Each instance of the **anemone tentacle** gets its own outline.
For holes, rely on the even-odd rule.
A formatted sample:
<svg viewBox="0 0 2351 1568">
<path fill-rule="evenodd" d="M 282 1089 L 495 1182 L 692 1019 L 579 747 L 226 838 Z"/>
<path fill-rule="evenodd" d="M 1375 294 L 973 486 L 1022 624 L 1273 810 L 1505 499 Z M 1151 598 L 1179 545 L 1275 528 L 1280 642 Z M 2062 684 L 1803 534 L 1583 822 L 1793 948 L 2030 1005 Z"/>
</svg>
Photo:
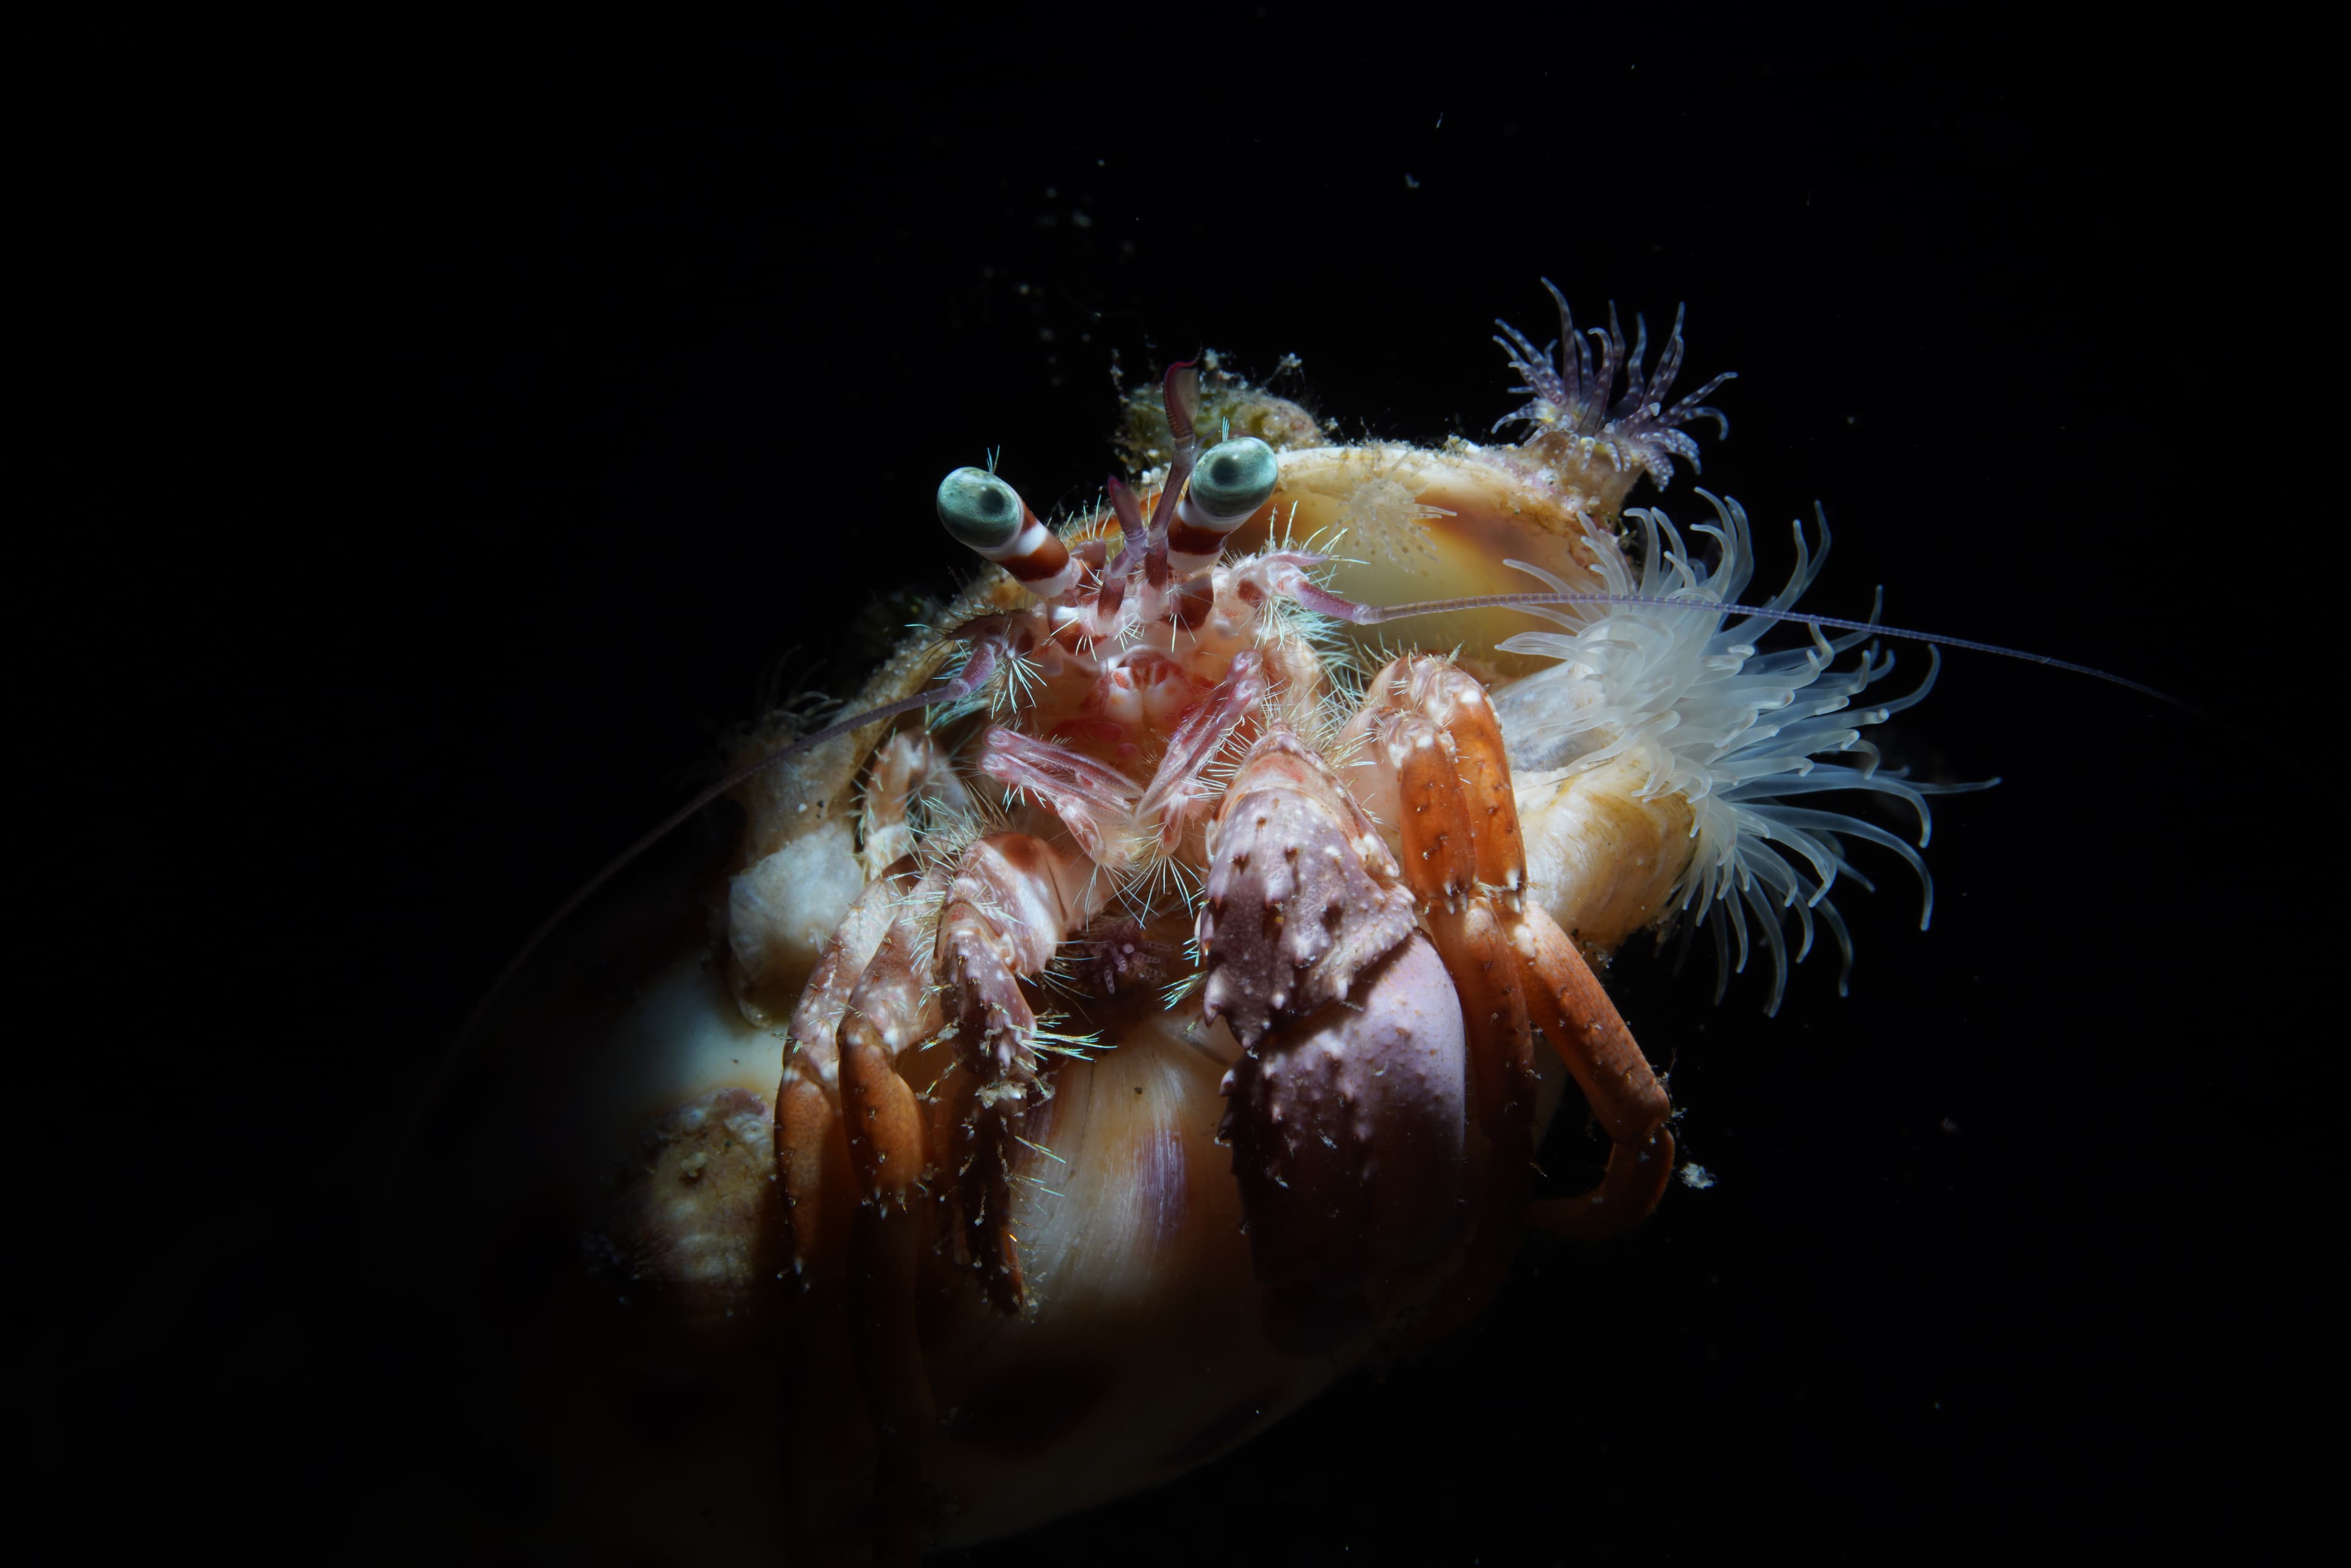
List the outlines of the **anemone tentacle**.
<svg viewBox="0 0 2351 1568">
<path fill-rule="evenodd" d="M 1751 920 L 1773 963 L 1766 1012 L 1777 1011 L 1790 967 L 1812 950 L 1816 914 L 1844 954 L 1843 994 L 1853 965 L 1850 936 L 1828 893 L 1840 876 L 1873 887 L 1851 862 L 1848 841 L 1878 844 L 1905 859 L 1923 884 L 1922 929 L 1932 914 L 1932 881 L 1912 844 L 1875 823 L 1799 801 L 1833 789 L 1891 796 L 1917 811 L 1920 847 L 1932 831 L 1927 796 L 1986 787 L 1919 781 L 1879 767 L 1878 752 L 1861 732 L 1922 699 L 1937 680 L 1940 657 L 1930 648 L 1926 677 L 1911 693 L 1855 710 L 1853 701 L 1892 673 L 1896 659 L 1864 650 L 1857 664 L 1835 669 L 1835 660 L 1870 640 L 1866 632 L 1830 638 L 1814 627 L 1808 645 L 1760 653 L 1751 643 L 1769 624 L 1751 615 L 1733 622 L 1702 607 L 1737 602 L 1752 572 L 1753 546 L 1747 517 L 1738 504 L 1701 491 L 1716 516 L 1691 530 L 1714 539 L 1720 556 L 1711 566 L 1695 560 L 1681 531 L 1660 510 L 1632 509 L 1625 520 L 1639 530 L 1636 551 L 1595 524 L 1586 529 L 1604 592 L 1689 602 L 1688 612 L 1657 605 L 1529 608 L 1563 630 L 1521 632 L 1498 646 L 1558 663 L 1496 693 L 1515 768 L 1556 781 L 1628 756 L 1646 768 L 1646 798 L 1680 794 L 1693 811 L 1694 856 L 1671 893 L 1659 940 L 1682 922 L 1708 923 L 1726 974 L 1745 970 Z M 1817 549 L 1795 523 L 1796 561 L 1787 584 L 1764 605 L 1787 610 L 1819 576 L 1830 546 L 1823 517 Z M 1533 566 L 1510 564 L 1564 592 L 1571 585 Z M 1800 937 L 1792 961 L 1784 929 L 1792 917 Z M 1850 754 L 1852 765 L 1818 760 Z"/>
<path fill-rule="evenodd" d="M 1728 434 L 1728 416 L 1700 401 L 1736 374 L 1725 371 L 1669 406 L 1665 402 L 1680 370 L 1685 351 L 1681 306 L 1654 370 L 1645 368 L 1647 347 L 1646 319 L 1636 313 L 1636 338 L 1628 355 L 1614 301 L 1609 304 L 1609 328 L 1579 333 L 1564 297 L 1548 278 L 1542 280 L 1560 315 L 1561 339 L 1541 350 L 1519 329 L 1498 319 L 1498 343 L 1524 384 L 1511 390 L 1532 400 L 1495 423 L 1495 431 L 1518 422 L 1531 425 L 1530 444 L 1555 433 L 1588 439 L 1606 453 L 1616 469 L 1645 468 L 1661 488 L 1672 480 L 1676 457 L 1702 472 L 1698 444 L 1680 427 L 1699 419 L 1713 419 L 1722 437 Z M 1586 336 L 1599 340 L 1603 357 L 1595 373 Z M 1625 391 L 1614 393 L 1620 371 Z"/>
</svg>

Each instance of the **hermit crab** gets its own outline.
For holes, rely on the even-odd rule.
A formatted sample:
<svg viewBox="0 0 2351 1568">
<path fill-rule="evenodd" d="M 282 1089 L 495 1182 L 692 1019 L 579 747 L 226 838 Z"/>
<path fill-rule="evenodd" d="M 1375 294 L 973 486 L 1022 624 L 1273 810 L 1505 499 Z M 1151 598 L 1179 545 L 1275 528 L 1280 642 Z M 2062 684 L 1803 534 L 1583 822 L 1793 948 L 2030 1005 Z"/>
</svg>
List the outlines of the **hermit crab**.
<svg viewBox="0 0 2351 1568">
<path fill-rule="evenodd" d="M 1831 893 L 1860 840 L 1924 865 L 1903 836 L 1813 802 L 1825 791 L 1876 792 L 1926 816 L 1930 785 L 1881 768 L 1862 732 L 1927 692 L 1854 706 L 1890 671 L 1870 626 L 1794 612 L 1828 546 L 1796 527 L 1796 570 L 1777 596 L 1742 606 L 1754 553 L 1744 511 L 1704 492 L 1690 528 L 1627 500 L 1690 465 L 1719 375 L 1680 398 L 1681 318 L 1652 361 L 1646 323 L 1581 332 L 1555 288 L 1561 338 L 1547 350 L 1507 326 L 1499 341 L 1526 393 L 1515 443 L 1333 444 L 1302 408 L 1207 362 L 1178 364 L 1125 405 L 1129 470 L 1073 517 L 1040 519 L 995 460 L 950 472 L 937 487 L 939 520 L 982 564 L 963 594 L 912 634 L 830 724 L 798 708 L 745 733 L 723 783 L 743 827 L 664 945 L 627 920 L 585 938 L 603 982 L 590 1000 L 539 1006 L 572 1082 L 602 1086 L 539 1123 L 569 1153 L 534 1167 L 590 1238 L 607 1291 L 652 1308 L 664 1325 L 633 1355 L 702 1368 L 726 1389 L 708 1432 L 578 1483 L 598 1493 L 719 1495 L 810 1562 L 986 1540 L 1169 1478 L 1245 1441 L 1355 1365 L 1466 1322 L 1506 1277 L 1525 1229 L 1596 1240 L 1639 1223 L 1676 1170 L 1670 1100 L 1600 977 L 1635 933 L 1710 932 L 1729 969 L 1768 953 L 1770 1007 L 1822 929 L 1852 956 Z M 1534 1155 L 1572 1086 L 1607 1147 L 1588 1191 L 1537 1199 Z M 561 1439 L 586 1452 L 645 1447 L 642 1433 L 573 1393 Z M 1759 653 L 1755 641 L 1777 620 L 1807 622 L 1800 646 Z M 682 1500 L 673 1548 L 704 1528 Z"/>
</svg>

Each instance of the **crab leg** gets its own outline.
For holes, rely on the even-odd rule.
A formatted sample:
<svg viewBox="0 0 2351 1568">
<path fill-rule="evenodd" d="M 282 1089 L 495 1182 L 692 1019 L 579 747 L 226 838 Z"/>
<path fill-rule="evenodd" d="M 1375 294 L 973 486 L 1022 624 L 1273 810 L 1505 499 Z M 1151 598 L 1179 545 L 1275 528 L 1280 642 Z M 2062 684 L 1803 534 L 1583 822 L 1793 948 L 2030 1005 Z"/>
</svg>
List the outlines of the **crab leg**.
<svg viewBox="0 0 2351 1568">
<path fill-rule="evenodd" d="M 776 1106 L 777 1166 L 789 1255 L 804 1289 L 792 1327 L 790 1396 L 778 1413 L 797 1561 L 839 1561 L 858 1479 L 857 1427 L 843 1426 L 843 1414 L 862 1406 L 880 1437 L 875 1486 L 885 1554 L 912 1557 L 919 1444 L 935 1419 L 914 1318 L 915 1276 L 931 1206 L 916 1186 L 938 1145 L 898 1063 L 905 1051 L 938 1033 L 941 1019 L 925 981 L 928 936 L 907 817 L 915 796 L 933 791 L 952 804 L 964 797 L 952 766 L 925 737 L 899 735 L 881 747 L 863 792 L 865 852 L 872 877 L 825 947 L 793 1010 Z"/>
<path fill-rule="evenodd" d="M 1393 662 L 1372 683 L 1364 710 L 1351 726 L 1369 745 L 1358 794 L 1398 825 L 1405 874 L 1429 904 L 1426 920 L 1459 989 L 1469 1029 L 1474 1103 L 1492 1153 L 1479 1245 L 1464 1271 L 1465 1287 L 1473 1292 L 1506 1270 L 1522 1207 L 1531 1222 L 1553 1234 L 1596 1239 L 1629 1228 L 1653 1208 L 1671 1171 L 1670 1103 L 1626 1026 L 1577 949 L 1545 912 L 1523 900 L 1523 851 L 1502 737 L 1481 685 L 1446 660 L 1420 655 Z M 1591 1193 L 1527 1207 L 1534 1095 L 1529 1022 L 1541 1026 L 1614 1144 L 1606 1173 Z"/>
<path fill-rule="evenodd" d="M 1525 1008 L 1506 936 L 1520 913 L 1523 852 L 1500 733 L 1479 682 L 1445 661 L 1426 657 L 1395 661 L 1374 679 L 1353 729 L 1364 735 L 1370 779 L 1357 779 L 1374 810 L 1397 824 L 1403 875 L 1426 904 L 1431 934 L 1453 971 L 1471 1031 L 1473 1094 L 1482 1130 L 1490 1140 L 1525 1142 L 1532 1113 L 1534 1082 Z"/>
<path fill-rule="evenodd" d="M 944 1020 L 928 984 L 927 937 L 919 916 L 920 893 L 904 873 L 891 883 L 899 894 L 892 925 L 852 992 L 836 1033 L 842 1120 L 859 1198 L 847 1238 L 851 1354 L 880 1439 L 875 1487 L 880 1561 L 913 1561 L 920 1484 L 919 1452 L 937 1417 L 915 1319 L 916 1292 L 928 1208 L 920 1185 L 927 1169 L 923 1107 L 895 1064 L 901 1053 L 938 1033 Z"/>
<path fill-rule="evenodd" d="M 927 735 L 899 732 L 877 748 L 863 789 L 861 859 L 870 879 L 879 880 L 915 849 L 916 832 L 913 818 L 917 800 L 925 802 L 934 814 L 970 816 L 973 806 L 954 768 L 937 744 Z"/>
<path fill-rule="evenodd" d="M 1448 1316 L 1467 1321 L 1508 1277 L 1531 1182 L 1535 1090 L 1529 1007 L 1504 927 L 1489 902 L 1474 898 L 1457 911 L 1431 909 L 1426 921 L 1456 988 L 1464 1016 L 1471 1111 L 1484 1141 L 1482 1168 L 1478 1172 L 1479 1214 L 1469 1252 L 1451 1289 Z"/>
<path fill-rule="evenodd" d="M 791 1328 L 790 1366 L 778 1418 L 796 1563 L 828 1563 L 842 1561 L 848 1501 L 858 1491 L 858 1468 L 841 1430 L 841 1412 L 863 1403 L 860 1373 L 839 1351 L 851 1335 L 851 1243 L 863 1191 L 853 1166 L 845 1118 L 838 1032 L 860 982 L 872 962 L 913 882 L 910 874 L 889 875 L 872 852 L 909 839 L 904 810 L 924 770 L 903 737 L 888 744 L 866 791 L 866 840 L 872 881 L 862 891 L 820 957 L 792 1013 L 776 1105 L 776 1153 L 788 1255 L 803 1288 Z"/>
<path fill-rule="evenodd" d="M 1442 660 L 1416 658 L 1394 662 L 1374 679 L 1350 733 L 1360 736 L 1365 752 L 1351 780 L 1367 805 L 1398 827 L 1403 873 L 1425 904 L 1424 919 L 1459 996 L 1467 1039 L 1471 1110 L 1485 1142 L 1478 1227 L 1471 1252 L 1456 1281 L 1449 1317 L 1471 1315 L 1508 1272 L 1531 1185 L 1535 1088 L 1529 1004 L 1510 936 L 1523 878 L 1520 835 L 1499 731 L 1477 681 Z"/>
<path fill-rule="evenodd" d="M 967 1245 L 988 1297 L 1001 1311 L 1017 1311 L 1026 1298 L 1016 1242 L 1010 1228 L 1009 1154 L 1015 1119 L 1025 1106 L 1050 1094 L 1038 1073 L 1035 1017 L 1019 982 L 1045 969 L 1063 940 L 1092 917 L 1108 895 L 1108 879 L 1095 875 L 1095 863 L 1079 850 L 1023 833 L 990 834 L 971 845 L 955 870 L 937 932 L 937 956 L 956 998 L 958 1053 L 977 1081 L 972 1113 L 963 1125 L 955 1157 Z"/>
<path fill-rule="evenodd" d="M 789 1332 L 789 1365 L 777 1421 L 796 1563 L 842 1562 L 850 1501 L 862 1488 L 853 1427 L 843 1428 L 843 1414 L 862 1407 L 879 1416 L 886 1400 L 920 1414 L 922 1362 L 912 1361 L 913 1388 L 891 1363 L 904 1328 L 872 1332 L 875 1319 L 893 1317 L 885 1299 L 894 1283 L 873 1279 L 875 1263 L 894 1247 L 891 1221 L 860 1218 L 874 1193 L 854 1160 L 844 1105 L 895 1099 L 886 1084 L 879 1084 L 865 1028 L 850 1031 L 850 1078 L 843 1083 L 842 1027 L 852 1004 L 879 1009 L 882 998 L 863 984 L 893 928 L 903 921 L 914 883 L 908 809 L 915 794 L 930 787 L 960 800 L 953 770 L 926 737 L 898 736 L 883 745 L 864 790 L 865 856 L 871 876 L 820 956 L 791 1014 L 775 1114 L 775 1145 L 786 1253 L 802 1287 Z M 885 1439 L 883 1474 L 908 1462 Z M 875 1138 L 861 1133 L 870 1169 Z"/>
<path fill-rule="evenodd" d="M 939 1034 L 943 1019 L 929 983 L 930 910 L 944 889 L 944 872 L 918 881 L 908 811 L 917 794 L 933 793 L 950 812 L 967 802 L 953 767 L 926 737 L 899 735 L 881 747 L 864 790 L 866 854 L 873 874 L 820 956 L 794 1010 L 777 1107 L 777 1153 L 789 1253 L 806 1291 L 793 1328 L 794 1397 L 779 1413 L 798 1561 L 840 1561 L 850 1500 L 859 1492 L 855 1427 L 843 1427 L 844 1412 L 862 1406 L 879 1437 L 874 1483 L 881 1560 L 913 1560 L 921 1443 L 936 1420 L 915 1318 L 916 1283 L 935 1211 L 924 1182 L 951 1141 L 944 1123 L 958 1100 L 925 1107 L 906 1077 L 907 1054 Z"/>
<path fill-rule="evenodd" d="M 1662 1196 L 1673 1166 L 1674 1141 L 1667 1126 L 1671 1103 L 1626 1025 L 1578 949 L 1546 913 L 1530 905 L 1510 935 L 1535 1016 L 1614 1144 L 1600 1184 L 1579 1197 L 1534 1204 L 1528 1212 L 1529 1222 L 1552 1235 L 1597 1240 L 1622 1233 L 1645 1218 Z"/>
<path fill-rule="evenodd" d="M 838 1284 L 846 1275 L 846 1236 L 857 1195 L 841 1113 L 837 1031 L 855 988 L 888 930 L 894 904 L 905 895 L 905 879 L 886 879 L 867 884 L 821 954 L 791 1017 L 775 1113 L 778 1174 L 784 1201 L 787 1253 L 803 1279 Z"/>
<path fill-rule="evenodd" d="M 804 1282 L 839 1283 L 845 1276 L 847 1230 L 858 1199 L 843 1124 L 836 1036 L 855 990 L 913 888 L 914 827 L 908 819 L 917 797 L 928 796 L 948 812 L 969 812 L 969 802 L 952 764 L 927 736 L 901 732 L 878 747 L 862 792 L 862 858 L 870 879 L 821 953 L 791 1013 L 776 1109 L 778 1175 L 784 1202 L 787 1254 Z"/>
</svg>

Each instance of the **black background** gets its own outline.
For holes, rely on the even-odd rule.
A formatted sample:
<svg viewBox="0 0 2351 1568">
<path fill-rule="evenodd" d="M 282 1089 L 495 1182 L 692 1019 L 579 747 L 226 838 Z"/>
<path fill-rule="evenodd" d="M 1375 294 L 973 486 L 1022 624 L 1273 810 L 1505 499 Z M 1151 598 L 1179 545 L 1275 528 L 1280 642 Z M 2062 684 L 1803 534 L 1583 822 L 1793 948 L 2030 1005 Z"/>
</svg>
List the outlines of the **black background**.
<svg viewBox="0 0 2351 1568">
<path fill-rule="evenodd" d="M 1811 607 L 1946 631 L 2095 664 L 2176 693 L 2205 719 L 2085 679 L 1964 654 L 1887 746 L 1927 776 L 2006 779 L 1938 811 L 1933 931 L 1898 865 L 1843 899 L 1861 952 L 1850 998 L 1816 958 L 1768 1021 L 1751 974 L 1716 1009 L 1703 954 L 1684 975 L 1630 949 L 1614 982 L 1651 1056 L 1672 1065 L 1687 1150 L 1719 1176 L 1608 1251 L 1539 1253 L 1478 1327 L 1378 1381 L 1358 1376 L 1264 1439 L 1180 1483 L 967 1560 L 1569 1561 L 1796 1549 L 1815 1559 L 2041 1555 L 2204 1531 L 2243 1546 L 2314 1494 L 2321 1455 L 2287 1438 L 2336 1381 L 2318 1301 L 2338 1240 L 2335 1030 L 2317 1004 L 2338 955 L 2342 795 L 2318 645 L 2339 547 L 2326 412 L 2298 396 L 2300 366 L 2330 358 L 2303 95 L 2273 56 L 1946 9 L 1889 29 L 1572 13 L 1507 25 L 1463 13 L 1388 37 L 1270 11 L 1168 17 L 1156 36 L 885 22 L 859 40 L 111 36 L 59 40 L 26 66 L 62 89 L 29 148 L 23 315 L 36 381 L 13 614 L 36 881 L 22 988 L 57 1020 L 18 1040 L 11 1351 L 33 1495 L 107 1530 L 338 1544 L 455 1411 L 406 1399 L 400 1336 L 336 1290 L 432 1260 L 369 1257 L 367 1176 L 443 1044 L 512 947 L 585 873 L 707 776 L 716 737 L 772 686 L 853 678 L 855 618 L 878 590 L 949 586 L 964 565 L 930 517 L 935 476 L 990 448 L 1039 508 L 1091 497 L 1108 465 L 1113 386 L 1208 343 L 1259 372 L 1296 353 L 1290 391 L 1348 436 L 1476 437 L 1511 403 L 1491 317 L 1550 336 L 1542 275 L 1584 311 L 1688 308 L 1692 374 L 1737 368 L 1705 474 L 1756 516 L 1768 585 L 1788 568 L 1785 519 L 1824 503 L 1838 543 Z M 204 1419 L 225 1458 L 186 1464 L 173 1368 L 225 1358 L 252 1397 Z"/>
</svg>

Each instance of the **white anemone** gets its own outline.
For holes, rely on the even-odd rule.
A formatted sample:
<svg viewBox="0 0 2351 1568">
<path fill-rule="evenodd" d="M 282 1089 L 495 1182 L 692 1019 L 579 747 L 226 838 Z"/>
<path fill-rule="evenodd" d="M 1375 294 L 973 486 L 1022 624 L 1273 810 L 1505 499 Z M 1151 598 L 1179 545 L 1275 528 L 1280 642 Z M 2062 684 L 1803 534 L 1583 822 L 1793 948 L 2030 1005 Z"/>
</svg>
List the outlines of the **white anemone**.
<svg viewBox="0 0 2351 1568">
<path fill-rule="evenodd" d="M 1792 919 L 1800 935 L 1795 962 L 1811 951 L 1816 915 L 1843 952 L 1842 995 L 1853 961 L 1849 930 L 1827 894 L 1840 876 L 1874 886 L 1848 858 L 1849 839 L 1882 845 L 1904 858 L 1923 885 L 1922 930 L 1932 915 L 1932 883 L 1917 848 L 1878 824 L 1807 803 L 1825 791 L 1862 791 L 1899 798 L 1917 810 L 1921 848 L 1932 831 L 1925 795 L 1987 786 L 1922 783 L 1879 766 L 1879 752 L 1860 732 L 1925 697 L 1939 666 L 1931 648 L 1927 679 L 1910 695 L 1855 710 L 1850 702 L 1893 670 L 1894 656 L 1865 650 L 1855 666 L 1834 670 L 1835 657 L 1871 640 L 1866 632 L 1829 638 L 1814 626 L 1808 646 L 1760 654 L 1753 643 L 1772 622 L 1750 614 L 1728 622 L 1719 605 L 1735 605 L 1752 571 L 1752 538 L 1741 507 L 1701 490 L 1717 517 L 1692 530 L 1714 539 L 1719 557 L 1711 566 L 1694 560 L 1678 529 L 1660 510 L 1635 509 L 1624 515 L 1638 529 L 1635 553 L 1597 526 L 1589 530 L 1604 592 L 1672 602 L 1531 609 L 1566 630 L 1519 633 L 1499 647 L 1559 662 L 1496 693 L 1495 704 L 1516 770 L 1555 781 L 1623 757 L 1646 766 L 1645 799 L 1680 794 L 1693 811 L 1694 858 L 1674 888 L 1658 935 L 1703 919 L 1715 937 L 1723 977 L 1746 967 L 1751 916 L 1774 965 L 1767 1013 L 1780 1005 L 1790 959 L 1783 928 Z M 1797 564 L 1787 584 L 1763 608 L 1788 611 L 1819 573 L 1829 547 L 1824 518 L 1817 554 L 1794 524 Z M 1563 593 L 1581 587 L 1515 560 L 1510 563 Z"/>
</svg>

